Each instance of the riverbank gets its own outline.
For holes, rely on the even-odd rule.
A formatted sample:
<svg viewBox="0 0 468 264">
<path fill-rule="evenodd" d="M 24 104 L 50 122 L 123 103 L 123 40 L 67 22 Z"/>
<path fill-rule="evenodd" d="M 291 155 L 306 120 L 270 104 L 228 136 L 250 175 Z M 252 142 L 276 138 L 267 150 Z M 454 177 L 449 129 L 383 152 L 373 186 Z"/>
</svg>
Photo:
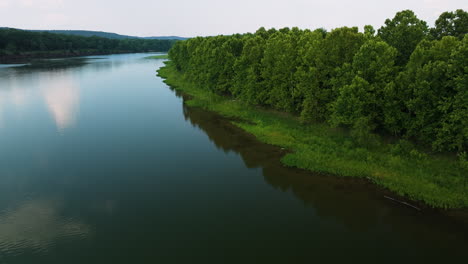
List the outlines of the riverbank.
<svg viewBox="0 0 468 264">
<path fill-rule="evenodd" d="M 88 51 L 64 51 L 42 52 L 24 52 L 20 54 L 8 55 L 0 55 L 0 64 L 7 64 L 22 63 L 27 62 L 33 59 L 44 59 L 63 58 L 89 56 L 103 55 L 120 54 L 132 53 L 132 51 L 122 51 L 104 52 L 100 52 L 96 50 L 90 50 Z"/>
<path fill-rule="evenodd" d="M 417 204 L 437 208 L 468 208 L 468 197 L 464 173 L 455 158 L 441 155 L 430 155 L 418 150 L 408 142 L 402 141 L 393 144 L 385 143 L 379 140 L 365 146 L 356 143 L 346 131 L 331 128 L 324 124 L 303 125 L 296 117 L 283 113 L 248 105 L 240 101 L 218 95 L 206 90 L 201 89 L 184 79 L 183 75 L 176 70 L 169 62 L 166 66 L 158 71 L 168 85 L 191 96 L 191 100 L 187 101 L 187 105 L 200 107 L 240 121 L 232 121 L 235 125 L 256 136 L 260 141 L 290 150 L 281 160 L 284 165 L 319 172 L 348 177 L 356 177 L 365 178 L 378 185 L 386 188 L 400 196 Z"/>
<path fill-rule="evenodd" d="M 88 51 L 56 51 L 52 52 L 25 52 L 18 54 L 4 55 L 0 55 L 0 63 L 4 64 L 21 63 L 26 62 L 32 59 L 45 59 L 60 58 L 64 58 L 84 56 L 104 55 L 115 54 L 122 54 L 127 52 L 110 52 Z"/>
<path fill-rule="evenodd" d="M 168 54 L 164 54 L 162 55 L 158 55 L 145 57 L 144 59 L 169 59 Z"/>
</svg>

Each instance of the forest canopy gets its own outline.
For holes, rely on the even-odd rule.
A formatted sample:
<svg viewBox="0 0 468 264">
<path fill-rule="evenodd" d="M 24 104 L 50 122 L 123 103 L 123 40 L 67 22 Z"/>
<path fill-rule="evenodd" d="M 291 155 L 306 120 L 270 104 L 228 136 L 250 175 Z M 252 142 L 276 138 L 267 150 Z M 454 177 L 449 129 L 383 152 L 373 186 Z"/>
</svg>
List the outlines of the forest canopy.
<svg viewBox="0 0 468 264">
<path fill-rule="evenodd" d="M 67 53 L 84 53 L 88 52 L 103 53 L 126 52 L 136 52 L 157 51 L 161 52 L 168 51 L 177 40 L 143 39 L 132 38 L 122 39 L 113 39 L 95 36 L 87 37 L 72 35 L 60 34 L 45 32 L 36 32 L 14 29 L 4 28 L 0 30 L 0 56 L 40 53 L 62 52 Z"/>
<path fill-rule="evenodd" d="M 358 139 L 365 140 L 376 134 L 390 135 L 413 140 L 432 147 L 435 151 L 466 151 L 468 144 L 468 35 L 468 14 L 463 10 L 442 13 L 432 29 L 409 9 L 396 13 L 394 18 L 386 20 L 384 25 L 376 31 L 372 26 L 366 26 L 363 33 L 355 27 L 337 28 L 328 32 L 324 29 L 302 30 L 297 28 L 269 29 L 261 28 L 254 33 L 240 34 L 228 36 L 198 37 L 176 43 L 169 53 L 172 63 L 187 79 L 206 89 L 242 100 L 251 104 L 268 107 L 298 115 L 303 122 L 327 122 L 333 126 L 348 127 Z"/>
</svg>

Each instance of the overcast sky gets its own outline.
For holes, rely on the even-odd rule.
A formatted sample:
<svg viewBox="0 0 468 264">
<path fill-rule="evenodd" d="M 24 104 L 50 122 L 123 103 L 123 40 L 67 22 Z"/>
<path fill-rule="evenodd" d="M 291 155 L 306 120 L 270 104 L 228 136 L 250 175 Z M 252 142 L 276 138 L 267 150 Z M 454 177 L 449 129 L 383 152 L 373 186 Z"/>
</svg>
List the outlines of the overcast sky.
<svg viewBox="0 0 468 264">
<path fill-rule="evenodd" d="M 386 18 L 392 18 L 397 11 L 408 9 L 414 10 L 418 17 L 432 25 L 441 12 L 459 9 L 468 10 L 468 0 L 163 0 L 36 0 L 0 0 L 0 27 L 10 27 L 28 29 L 79 29 L 104 31 L 137 36 L 151 36 L 174 35 L 187 37 L 252 32 L 262 26 L 266 28 L 296 27 L 313 29 L 321 27 L 328 29 L 344 26 L 358 26 L 362 30 L 363 25 L 370 24 L 377 28 L 383 24 Z"/>
</svg>

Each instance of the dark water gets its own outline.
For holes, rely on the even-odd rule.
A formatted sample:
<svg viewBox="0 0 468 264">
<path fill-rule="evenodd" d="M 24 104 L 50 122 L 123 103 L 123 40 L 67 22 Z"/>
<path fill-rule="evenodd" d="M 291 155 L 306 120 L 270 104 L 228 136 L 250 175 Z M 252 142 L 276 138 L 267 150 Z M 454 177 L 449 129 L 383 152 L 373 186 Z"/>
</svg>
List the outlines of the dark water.
<svg viewBox="0 0 468 264">
<path fill-rule="evenodd" d="M 176 94 L 155 75 L 155 70 L 162 65 L 162 60 L 143 60 L 149 54 L 132 54 L 80 59 L 52 60 L 31 65 L 0 68 L 0 263 L 331 263 L 421 263 L 466 261 L 468 256 L 468 227 L 457 219 L 425 211 L 421 212 L 388 201 L 379 189 L 362 182 L 317 175 L 283 167 L 278 162 L 283 150 L 259 143 L 214 114 L 184 106 L 182 98 Z"/>
</svg>

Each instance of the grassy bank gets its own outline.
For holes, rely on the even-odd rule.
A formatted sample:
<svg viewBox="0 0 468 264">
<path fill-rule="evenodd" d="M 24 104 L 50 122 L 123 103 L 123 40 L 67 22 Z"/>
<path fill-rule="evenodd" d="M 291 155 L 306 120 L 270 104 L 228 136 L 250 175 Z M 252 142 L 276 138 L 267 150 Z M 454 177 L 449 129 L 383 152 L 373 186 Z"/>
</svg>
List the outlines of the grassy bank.
<svg viewBox="0 0 468 264">
<path fill-rule="evenodd" d="M 380 139 L 371 140 L 366 144 L 358 143 L 345 131 L 331 128 L 325 124 L 303 125 L 298 119 L 293 116 L 248 105 L 240 101 L 217 95 L 194 85 L 187 81 L 169 62 L 166 67 L 160 69 L 158 73 L 170 86 L 191 96 L 191 100 L 185 102 L 191 106 L 200 107 L 240 121 L 233 121 L 235 125 L 256 136 L 260 141 L 291 150 L 290 154 L 285 155 L 281 160 L 283 164 L 308 170 L 348 177 L 364 177 L 377 184 L 384 187 L 409 200 L 421 202 L 432 207 L 441 208 L 468 208 L 468 187 L 465 187 L 466 176 L 457 160 L 452 157 L 429 155 L 415 148 L 410 142 L 402 141 L 393 144 L 385 143 Z"/>
</svg>

